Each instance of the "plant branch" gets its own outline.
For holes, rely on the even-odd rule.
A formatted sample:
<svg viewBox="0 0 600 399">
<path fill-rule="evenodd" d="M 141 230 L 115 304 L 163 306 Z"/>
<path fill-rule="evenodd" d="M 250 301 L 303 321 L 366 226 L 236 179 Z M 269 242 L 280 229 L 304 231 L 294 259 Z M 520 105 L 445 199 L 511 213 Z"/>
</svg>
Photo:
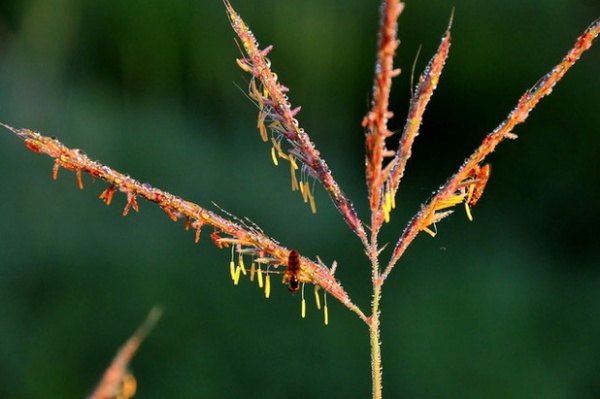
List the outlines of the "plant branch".
<svg viewBox="0 0 600 399">
<path fill-rule="evenodd" d="M 69 148 L 56 139 L 42 135 L 29 129 L 19 129 L 0 123 L 4 127 L 23 139 L 27 148 L 38 153 L 44 153 L 55 159 L 52 177 L 57 178 L 60 167 L 74 171 L 77 177 L 78 187 L 83 188 L 82 172 L 88 173 L 94 178 L 100 178 L 111 184 L 99 197 L 109 206 L 114 195 L 117 190 L 126 194 L 127 202 L 123 214 L 127 215 L 131 208 L 138 212 L 139 208 L 136 198 L 139 196 L 160 206 L 173 221 L 184 218 L 186 229 L 192 228 L 196 230 L 196 243 L 199 239 L 201 229 L 205 224 L 216 230 L 210 236 L 219 248 L 235 245 L 239 253 L 255 255 L 255 261 L 272 264 L 276 266 L 287 263 L 290 251 L 263 233 L 260 228 L 234 222 L 202 207 L 179 197 L 153 187 L 146 183 L 142 183 L 97 161 L 93 161 L 78 149 Z M 349 296 L 327 267 L 305 257 L 301 257 L 302 280 L 319 285 L 365 321 L 366 317 L 360 309 L 352 303 Z"/>
<path fill-rule="evenodd" d="M 250 84 L 250 97 L 257 102 L 260 109 L 258 125 L 261 136 L 266 141 L 266 132 L 265 119 L 271 123 L 267 126 L 277 138 L 272 138 L 273 148 L 272 152 L 275 163 L 276 156 L 288 160 L 292 165 L 292 174 L 294 169 L 294 164 L 297 159 L 302 163 L 305 171 L 320 181 L 348 225 L 366 247 L 368 242 L 365 230 L 351 202 L 339 186 L 326 163 L 321 157 L 319 152 L 307 133 L 300 127 L 295 115 L 299 112 L 300 108 L 293 109 L 286 94 L 288 88 L 280 84 L 277 75 L 270 69 L 270 61 L 266 56 L 272 47 L 261 50 L 253 34 L 241 18 L 235 11 L 228 0 L 224 0 L 230 21 L 233 28 L 239 38 L 248 57 L 237 60 L 239 67 L 250 74 L 261 83 L 258 87 L 253 80 Z M 280 142 L 285 139 L 292 147 L 287 154 L 281 149 Z M 304 183 L 302 192 L 305 196 L 305 190 L 309 190 L 309 185 Z"/>
<path fill-rule="evenodd" d="M 154 307 L 147 316 L 145 320 L 123 346 L 118 352 L 110 365 L 106 370 L 101 380 L 94 391 L 87 399 L 126 398 L 132 397 L 135 393 L 136 387 L 135 379 L 128 369 L 129 364 L 143 341 L 151 331 L 162 316 L 162 310 L 158 307 Z"/>
<path fill-rule="evenodd" d="M 392 84 L 392 78 L 400 74 L 400 69 L 394 69 L 393 62 L 399 42 L 397 38 L 397 21 L 405 5 L 398 0 L 387 0 L 382 3 L 379 33 L 377 59 L 375 65 L 375 74 L 373 92 L 372 108 L 363 119 L 362 124 L 367 131 L 366 138 L 366 177 L 371 211 L 374 215 L 381 210 L 381 189 L 383 185 L 382 168 L 384 157 L 388 157 L 394 153 L 387 149 L 385 139 L 393 135 L 387 127 L 388 120 L 393 117 L 393 113 L 389 109 L 389 100 Z"/>
<path fill-rule="evenodd" d="M 433 92 L 436 88 L 448 55 L 451 42 L 451 35 L 450 31 L 452 23 L 452 16 L 451 18 L 448 27 L 435 54 L 429 62 L 420 78 L 411 100 L 407 119 L 399 143 L 399 148 L 393 159 L 387 167 L 386 182 L 387 189 L 386 194 L 392 197 L 396 195 L 402 176 L 403 177 L 407 162 L 412 154 L 412 146 L 420 128 L 425 110 L 432 96 Z"/>
<path fill-rule="evenodd" d="M 514 139 L 518 137 L 512 132 L 515 126 L 525 121 L 530 113 L 542 98 L 551 93 L 554 86 L 575 63 L 586 50 L 590 48 L 593 42 L 600 33 L 600 18 L 592 23 L 576 41 L 573 47 L 558 65 L 542 78 L 518 100 L 517 105 L 504 121 L 492 132 L 487 135 L 481 144 L 459 169 L 438 191 L 427 204 L 422 206 L 420 212 L 411 220 L 394 248 L 392 256 L 381 277 L 382 283 L 387 277 L 408 246 L 420 231 L 449 215 L 453 211 L 445 210 L 466 200 L 468 196 L 464 186 L 472 183 L 472 177 L 475 171 L 479 171 L 481 162 L 506 138 Z"/>
</svg>

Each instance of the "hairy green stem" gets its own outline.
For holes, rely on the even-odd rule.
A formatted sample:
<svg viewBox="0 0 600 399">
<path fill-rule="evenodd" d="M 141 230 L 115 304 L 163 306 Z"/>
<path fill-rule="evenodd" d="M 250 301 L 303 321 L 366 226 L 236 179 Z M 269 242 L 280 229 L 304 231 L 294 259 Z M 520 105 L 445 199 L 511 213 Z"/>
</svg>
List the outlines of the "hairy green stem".
<svg viewBox="0 0 600 399">
<path fill-rule="evenodd" d="M 374 270 L 373 281 L 374 282 L 373 286 L 372 313 L 369 324 L 369 328 L 371 351 L 372 381 L 372 385 L 373 399 L 382 399 L 382 382 L 381 353 L 380 348 L 381 344 L 380 337 L 380 331 L 379 306 L 381 295 L 381 285 L 379 282 L 379 274 L 377 270 Z"/>
</svg>

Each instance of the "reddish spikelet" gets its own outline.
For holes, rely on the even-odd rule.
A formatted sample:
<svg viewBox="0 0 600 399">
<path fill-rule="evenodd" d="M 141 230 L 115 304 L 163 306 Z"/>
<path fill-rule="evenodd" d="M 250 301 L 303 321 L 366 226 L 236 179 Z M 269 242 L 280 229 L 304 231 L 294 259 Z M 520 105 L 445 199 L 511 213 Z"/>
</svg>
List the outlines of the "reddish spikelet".
<svg viewBox="0 0 600 399">
<path fill-rule="evenodd" d="M 123 212 L 123 216 L 124 216 L 128 215 L 129 211 L 132 207 L 136 212 L 139 212 L 139 208 L 135 194 L 132 192 L 126 192 L 127 200 L 127 202 Z"/>
<path fill-rule="evenodd" d="M 142 324 L 119 351 L 110 365 L 106 370 L 101 380 L 94 391 L 89 397 L 89 399 L 113 399 L 117 398 L 124 399 L 128 399 L 134 396 L 136 389 L 136 383 L 135 379 L 128 369 L 129 364 L 142 342 L 154 327 L 162 315 L 162 310 L 158 308 L 153 308 L 145 320 Z"/>
<path fill-rule="evenodd" d="M 271 64 L 266 55 L 271 51 L 272 45 L 261 50 L 253 34 L 241 18 L 235 11 L 228 0 L 224 0 L 230 21 L 233 28 L 240 40 L 247 57 L 237 60 L 238 65 L 260 82 L 260 87 L 253 79 L 250 84 L 249 96 L 256 102 L 260 109 L 258 121 L 258 126 L 262 137 L 266 142 L 266 130 L 265 121 L 270 121 L 269 127 L 274 134 L 279 137 L 275 142 L 285 139 L 292 147 L 287 154 L 274 144 L 273 157 L 276 163 L 276 156 L 289 160 L 290 155 L 301 162 L 309 173 L 320 181 L 336 207 L 340 212 L 349 226 L 365 244 L 368 240 L 363 226 L 351 203 L 337 183 L 326 163 L 321 157 L 307 133 L 299 125 L 298 120 L 294 118 L 301 108 L 292 108 L 286 93 L 288 88 L 280 84 L 277 76 L 271 69 Z M 309 187 L 306 183 L 305 190 Z"/>
<path fill-rule="evenodd" d="M 420 128 L 425 110 L 436 88 L 444 66 L 449 53 L 451 41 L 451 30 L 452 18 L 442 39 L 437 51 L 428 64 L 420 78 L 411 100 L 407 119 L 399 143 L 399 148 L 393 159 L 384 171 L 384 175 L 387 191 L 393 196 L 395 196 L 408 161 L 412 154 L 412 146 Z"/>
<path fill-rule="evenodd" d="M 366 142 L 367 155 L 366 164 L 366 177 L 369 194 L 371 210 L 375 211 L 379 209 L 381 197 L 382 177 L 382 166 L 384 157 L 391 153 L 386 148 L 385 139 L 394 134 L 388 130 L 387 121 L 392 118 L 393 114 L 389 109 L 389 100 L 392 84 L 392 78 L 400 74 L 400 70 L 393 67 L 393 60 L 399 43 L 397 39 L 397 21 L 404 8 L 404 4 L 397 0 L 383 1 L 381 12 L 381 18 L 373 94 L 372 107 L 362 121 L 362 126 L 367 129 Z"/>
<path fill-rule="evenodd" d="M 379 40 L 379 48 L 376 69 L 372 108 L 363 120 L 363 125 L 367 130 L 366 144 L 367 148 L 366 172 L 372 218 L 371 220 L 372 242 L 376 241 L 378 232 L 383 222 L 390 220 L 390 213 L 395 205 L 395 197 L 408 160 L 411 155 L 411 149 L 420 127 L 425 109 L 438 83 L 449 52 L 451 19 L 448 28 L 436 53 L 430 61 L 421 77 L 412 97 L 407 121 L 400 139 L 398 151 L 394 152 L 387 149 L 384 140 L 392 135 L 387 126 L 388 121 L 394 114 L 388 110 L 392 78 L 398 75 L 400 71 L 393 68 L 393 59 L 398 43 L 396 39 L 397 19 L 405 6 L 396 0 L 387 0 L 382 4 Z M 384 169 L 383 167 L 384 157 L 394 157 Z"/>
<path fill-rule="evenodd" d="M 103 191 L 99 197 L 101 199 L 107 204 L 105 205 L 110 205 L 114 196 L 116 189 L 114 185 L 112 185 Z"/>
<path fill-rule="evenodd" d="M 259 229 L 236 223 L 220 216 L 200 206 L 153 187 L 147 183 L 141 183 L 129 176 L 116 171 L 96 161 L 90 159 L 79 150 L 69 148 L 54 138 L 45 136 L 28 129 L 19 129 L 0 123 L 3 126 L 25 141 L 27 148 L 39 153 L 43 153 L 61 161 L 54 163 L 69 170 L 84 172 L 106 181 L 111 184 L 99 197 L 108 205 L 112 200 L 113 196 L 117 189 L 126 195 L 127 201 L 123 214 L 127 215 L 130 209 L 140 211 L 136 200 L 138 196 L 157 204 L 163 209 L 168 209 L 167 214 L 174 220 L 181 217 L 186 217 L 194 221 L 196 232 L 195 240 L 199 241 L 201 225 L 208 225 L 216 229 L 211 236 L 216 245 L 221 248 L 232 244 L 254 248 L 262 253 L 270 255 L 278 264 L 285 264 L 288 260 L 289 251 L 267 236 Z M 328 269 L 316 262 L 305 259 L 303 263 L 303 272 L 311 282 L 319 285 L 354 311 L 362 318 L 366 316 L 353 304 L 343 288 L 330 273 Z"/>
<path fill-rule="evenodd" d="M 497 145 L 505 139 L 514 139 L 518 138 L 512 131 L 516 125 L 524 122 L 529 114 L 542 98 L 551 93 L 554 86 L 575 63 L 586 50 L 590 48 L 593 42 L 600 33 L 600 18 L 592 23 L 576 41 L 573 47 L 558 65 L 542 78 L 531 88 L 522 95 L 515 108 L 497 128 L 486 136 L 481 144 L 459 169 L 437 192 L 428 203 L 423 205 L 420 212 L 410 221 L 394 248 L 392 256 L 384 272 L 380 277 L 381 282 L 385 280 L 408 246 L 420 231 L 425 229 L 432 223 L 432 214 L 435 223 L 436 210 L 440 209 L 440 205 L 452 200 L 464 185 L 465 181 L 472 177 L 474 172 L 482 169 L 480 165 L 486 156 L 493 152 Z M 440 219 L 448 215 L 441 215 Z"/>
</svg>

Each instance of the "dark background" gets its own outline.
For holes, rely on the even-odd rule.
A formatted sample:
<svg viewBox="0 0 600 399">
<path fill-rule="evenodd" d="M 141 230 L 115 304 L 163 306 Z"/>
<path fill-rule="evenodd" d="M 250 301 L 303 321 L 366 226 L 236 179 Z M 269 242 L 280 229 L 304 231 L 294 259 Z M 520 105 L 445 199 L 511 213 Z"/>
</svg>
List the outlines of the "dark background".
<svg viewBox="0 0 600 399">
<path fill-rule="evenodd" d="M 367 397 L 371 394 L 368 334 L 363 322 L 333 299 L 329 299 L 330 325 L 325 328 L 310 299 L 308 319 L 300 319 L 300 300 L 277 283 L 269 300 L 245 279 L 235 288 L 228 277 L 229 251 L 214 248 L 205 229 L 200 244 L 152 203 L 140 202 L 141 212 L 122 218 L 123 195 L 108 208 L 97 197 L 107 185 L 85 177 L 86 190 L 78 190 L 73 173 L 61 169 L 59 180 L 51 180 L 51 159 L 29 151 L 6 130 L 0 137 L 0 398 L 83 397 L 90 392 L 116 351 L 155 303 L 165 307 L 165 315 L 132 363 L 141 398 L 286 398 Z M 439 236 L 419 235 L 385 285 L 382 306 L 384 396 L 410 398 L 600 398 L 600 208 L 599 204 L 600 48 L 592 48 L 516 131 L 520 139 L 503 143 L 489 159 L 493 164 L 492 176 L 470 224 L 462 211 L 438 224 Z M 365 312 L 370 302 L 369 266 L 357 239 L 351 235 L 321 188 L 316 187 L 318 212 L 315 216 L 290 188 L 288 167 L 274 167 L 256 129 L 256 108 L 235 85 L 246 88 L 248 77 L 234 63 L 239 54 L 221 1 L 107 0 L 101 2 L 78 0 L 3 0 L 0 6 L 0 122 L 40 130 L 122 172 L 212 209 L 212 200 L 235 215 L 249 217 L 277 240 L 309 257 L 339 262 L 338 276 L 354 300 Z M 429 107 L 397 200 L 397 210 L 381 241 L 394 244 L 406 222 L 514 106 L 520 95 L 559 62 L 578 36 L 600 13 L 598 0 L 429 1 L 409 2 L 400 20 L 398 65 L 404 73 L 394 81 L 392 129 L 402 128 L 410 92 L 410 70 L 420 45 L 417 75 L 435 51 L 454 7 L 453 46 L 440 84 Z M 368 220 L 365 197 L 362 118 L 370 102 L 378 13 L 378 0 L 237 1 L 233 4 L 250 25 L 262 46 L 275 45 L 270 57 L 282 83 L 289 87 L 292 104 L 304 107 L 298 116 L 364 220 Z"/>
</svg>

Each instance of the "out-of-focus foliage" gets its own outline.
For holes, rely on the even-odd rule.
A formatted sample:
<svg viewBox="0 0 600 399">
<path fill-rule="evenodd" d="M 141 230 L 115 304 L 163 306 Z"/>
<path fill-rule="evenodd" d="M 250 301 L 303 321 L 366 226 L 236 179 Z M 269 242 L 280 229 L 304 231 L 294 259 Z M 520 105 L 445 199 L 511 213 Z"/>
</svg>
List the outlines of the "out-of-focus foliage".
<svg viewBox="0 0 600 399">
<path fill-rule="evenodd" d="M 86 178 L 86 189 L 80 192 L 71 173 L 61 170 L 58 181 L 51 181 L 51 160 L 27 151 L 13 135 L 0 133 L 1 198 L 0 227 L 0 398 L 81 397 L 90 392 L 115 352 L 155 303 L 165 307 L 165 316 L 131 365 L 139 381 L 139 397 L 367 397 L 371 392 L 367 331 L 357 318 L 330 300 L 330 326 L 323 327 L 320 313 L 309 310 L 307 320 L 300 319 L 300 297 L 290 297 L 285 286 L 275 286 L 269 301 L 246 281 L 234 288 L 228 278 L 229 252 L 216 250 L 205 233 L 200 244 L 151 204 L 140 203 L 141 213 L 121 217 L 122 196 L 109 208 L 96 198 L 105 187 Z M 511 397 L 590 398 L 600 396 L 600 259 L 598 186 L 600 50 L 589 51 L 517 132 L 521 138 L 501 145 L 492 159 L 492 177 L 470 223 L 459 213 L 440 223 L 438 237 L 420 236 L 384 288 L 382 323 L 384 394 L 391 397 Z M 220 1 L 159 1 L 7 0 L 0 4 L 0 121 L 50 134 L 117 169 L 207 207 L 213 201 L 238 216 L 247 216 L 282 243 L 306 255 L 340 263 L 337 275 L 359 305 L 369 304 L 369 266 L 356 241 L 318 187 L 316 216 L 290 191 L 288 170 L 274 168 L 256 129 L 256 109 L 243 94 L 248 82 L 233 60 L 240 55 Z M 559 61 L 586 26 L 600 15 L 600 6 L 593 0 L 480 2 L 457 0 L 450 58 L 425 118 L 388 232 L 393 241 L 422 201 L 453 172 L 487 132 L 504 119 L 522 93 Z M 378 14 L 378 1 L 239 1 L 233 3 L 263 45 L 274 44 L 270 58 L 294 105 L 304 107 L 298 116 L 364 218 L 363 132 L 359 124 L 369 105 Z M 397 63 L 404 72 L 395 82 L 393 127 L 401 128 L 407 107 L 411 66 L 420 45 L 417 74 L 437 46 L 452 11 L 447 1 L 409 2 L 400 20 L 401 44 Z"/>
</svg>

